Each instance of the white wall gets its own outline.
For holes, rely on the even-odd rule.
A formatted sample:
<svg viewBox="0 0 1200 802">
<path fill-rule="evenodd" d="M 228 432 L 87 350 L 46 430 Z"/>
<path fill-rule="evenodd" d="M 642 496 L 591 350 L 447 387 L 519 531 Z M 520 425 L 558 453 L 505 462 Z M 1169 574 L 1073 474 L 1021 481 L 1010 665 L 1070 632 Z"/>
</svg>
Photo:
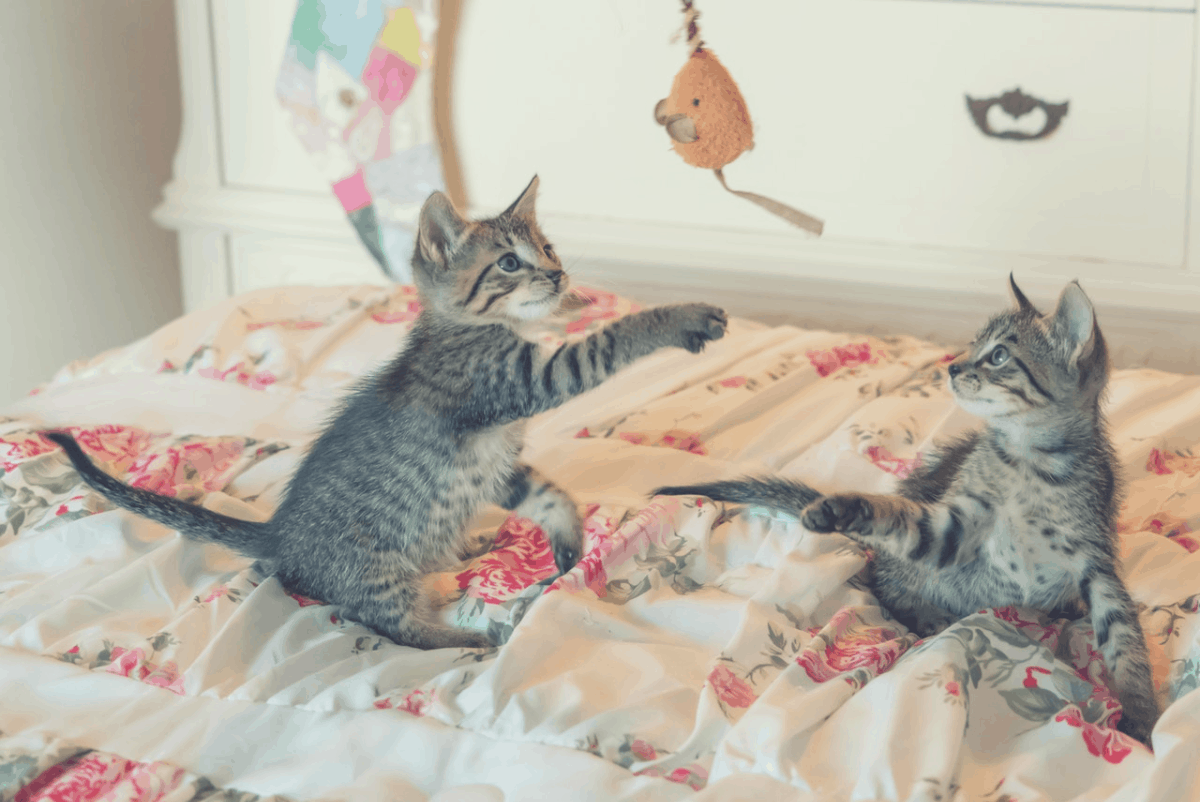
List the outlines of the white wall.
<svg viewBox="0 0 1200 802">
<path fill-rule="evenodd" d="M 170 0 L 40 0 L 5 3 L 4 56 L 6 113 L 0 116 L 0 314 L 7 333 L 4 357 L 0 357 L 0 404 L 23 394 L 68 361 L 121 345 L 148 333 L 181 313 L 176 235 L 158 228 L 148 217 L 168 179 L 181 123 L 174 14 Z"/>
</svg>

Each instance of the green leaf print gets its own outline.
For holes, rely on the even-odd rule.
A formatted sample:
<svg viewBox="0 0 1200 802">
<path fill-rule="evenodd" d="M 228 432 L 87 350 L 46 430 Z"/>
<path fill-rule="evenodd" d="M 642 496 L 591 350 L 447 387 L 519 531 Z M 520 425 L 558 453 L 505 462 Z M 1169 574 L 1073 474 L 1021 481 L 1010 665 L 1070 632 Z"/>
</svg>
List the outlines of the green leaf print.
<svg viewBox="0 0 1200 802">
<path fill-rule="evenodd" d="M 38 762 L 37 758 L 31 755 L 20 755 L 7 762 L 0 763 L 0 792 L 16 791 L 29 780 L 36 771 Z"/>
<path fill-rule="evenodd" d="M 1067 702 L 1048 690 L 1039 687 L 1023 688 L 1008 690 L 1000 690 L 1000 694 L 1015 713 L 1029 720 L 1037 722 L 1044 722 L 1066 706 Z"/>
</svg>

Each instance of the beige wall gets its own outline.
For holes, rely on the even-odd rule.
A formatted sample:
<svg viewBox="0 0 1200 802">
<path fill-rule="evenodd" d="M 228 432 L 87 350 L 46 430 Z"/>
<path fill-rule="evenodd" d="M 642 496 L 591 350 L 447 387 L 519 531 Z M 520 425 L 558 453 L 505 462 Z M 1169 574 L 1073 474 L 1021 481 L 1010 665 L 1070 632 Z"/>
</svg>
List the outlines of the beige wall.
<svg viewBox="0 0 1200 802">
<path fill-rule="evenodd" d="M 168 178 L 181 123 L 174 15 L 171 0 L 39 0 L 5 3 L 4 57 L 6 113 L 0 116 L 0 315 L 6 330 L 5 355 L 0 361 L 0 404 L 22 395 L 65 363 L 128 342 L 154 330 L 181 312 L 176 235 L 158 228 L 149 217 Z"/>
</svg>

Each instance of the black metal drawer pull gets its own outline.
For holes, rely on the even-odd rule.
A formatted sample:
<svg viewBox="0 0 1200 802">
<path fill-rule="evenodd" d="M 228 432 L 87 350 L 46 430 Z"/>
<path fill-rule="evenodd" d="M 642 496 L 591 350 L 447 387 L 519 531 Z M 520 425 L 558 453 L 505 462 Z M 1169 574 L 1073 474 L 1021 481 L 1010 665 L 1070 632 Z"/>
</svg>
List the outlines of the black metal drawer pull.
<svg viewBox="0 0 1200 802">
<path fill-rule="evenodd" d="M 968 109 L 977 126 L 985 135 L 996 138 L 1024 141 L 1045 138 L 1056 130 L 1067 113 L 1069 102 L 1058 104 L 1050 104 L 1025 94 L 1017 87 L 994 98 L 976 99 L 966 96 Z M 992 129 L 988 121 L 988 114 L 991 108 L 997 105 L 1015 120 L 1039 108 L 1043 110 L 1046 116 L 1045 124 L 1041 130 L 1032 134 L 1016 130 L 996 131 Z"/>
</svg>

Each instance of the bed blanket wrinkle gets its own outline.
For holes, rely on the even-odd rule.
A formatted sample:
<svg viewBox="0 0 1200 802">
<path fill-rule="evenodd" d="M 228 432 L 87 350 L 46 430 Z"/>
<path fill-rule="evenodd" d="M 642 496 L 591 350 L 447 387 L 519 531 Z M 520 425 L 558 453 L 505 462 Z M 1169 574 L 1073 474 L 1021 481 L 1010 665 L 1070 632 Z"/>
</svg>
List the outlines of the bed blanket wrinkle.
<svg viewBox="0 0 1200 802">
<path fill-rule="evenodd" d="M 260 290 L 180 319 L 138 343 L 67 366 L 28 398 L 0 411 L 0 802 L 46 800 L 675 800 L 908 800 L 990 802 L 1181 799 L 1200 779 L 1200 482 L 1200 378 L 1142 370 L 1115 372 L 1106 406 L 1128 490 L 1120 518 L 1122 565 L 1142 615 L 1164 712 L 1151 751 L 1114 729 L 1120 714 L 1089 626 L 1014 607 L 977 611 L 938 636 L 920 641 L 877 605 L 864 579 L 870 556 L 843 536 L 810 534 L 788 515 L 690 497 L 645 497 L 650 488 L 770 470 L 826 488 L 885 493 L 922 461 L 934 441 L 976 425 L 944 390 L 947 351 L 927 342 L 731 322 L 729 334 L 698 356 L 672 350 L 647 358 L 594 391 L 530 421 L 525 457 L 575 495 L 585 519 L 585 554 L 576 569 L 558 579 L 544 534 L 533 523 L 490 509 L 473 527 L 480 555 L 436 577 L 448 623 L 489 631 L 502 649 L 422 651 L 395 645 L 324 604 L 289 592 L 242 557 L 129 515 L 88 490 L 39 428 L 66 425 L 103 469 L 133 484 L 243 518 L 268 517 L 309 442 L 349 384 L 396 353 L 419 310 L 411 286 Z M 629 300 L 592 290 L 587 307 L 549 322 L 536 336 L 548 348 L 638 308 Z"/>
</svg>

